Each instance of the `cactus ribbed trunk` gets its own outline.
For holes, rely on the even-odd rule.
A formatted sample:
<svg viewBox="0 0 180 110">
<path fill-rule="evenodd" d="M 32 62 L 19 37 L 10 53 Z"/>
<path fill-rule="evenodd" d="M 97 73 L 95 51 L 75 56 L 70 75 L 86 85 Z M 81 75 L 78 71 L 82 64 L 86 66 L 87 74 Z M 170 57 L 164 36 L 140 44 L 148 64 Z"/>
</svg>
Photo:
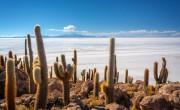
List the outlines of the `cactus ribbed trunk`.
<svg viewBox="0 0 180 110">
<path fill-rule="evenodd" d="M 107 70 L 108 68 L 106 64 L 104 72 L 104 81 L 107 81 Z"/>
<path fill-rule="evenodd" d="M 27 55 L 27 39 L 25 39 L 25 55 Z"/>
<path fill-rule="evenodd" d="M 107 88 L 108 88 L 106 96 L 106 104 L 108 104 L 113 103 L 114 99 L 114 60 L 115 46 L 115 40 L 114 37 L 110 38 L 110 42 L 109 53 L 109 67 L 108 65 L 109 69 L 107 76 Z"/>
<path fill-rule="evenodd" d="M 159 81 L 158 74 L 158 62 L 154 62 L 154 78 L 156 81 L 156 85 L 160 83 Z"/>
<path fill-rule="evenodd" d="M 16 90 L 16 81 L 15 68 L 15 64 L 13 60 L 14 59 L 8 59 L 6 65 L 6 78 L 5 93 L 5 98 L 7 106 L 6 107 L 7 110 L 15 110 L 15 106 Z"/>
<path fill-rule="evenodd" d="M 147 88 L 148 87 L 149 79 L 149 70 L 147 69 L 145 69 L 144 78 L 144 88 Z"/>
<path fill-rule="evenodd" d="M 48 88 L 48 71 L 47 67 L 46 56 L 44 46 L 43 40 L 41 34 L 40 26 L 38 25 L 36 25 L 34 29 L 36 38 L 37 51 L 40 65 L 41 71 L 41 76 L 42 82 L 37 88 L 36 98 L 35 105 L 35 110 L 40 109 L 46 109 L 47 100 Z"/>
<path fill-rule="evenodd" d="M 70 95 L 69 90 L 70 92 L 69 87 L 69 80 L 65 79 L 61 82 L 63 82 L 63 101 L 64 105 L 68 105 L 70 101 Z"/>
<path fill-rule="evenodd" d="M 50 77 L 51 80 L 52 77 L 52 67 L 51 65 Z"/>
<path fill-rule="evenodd" d="M 128 83 L 128 69 L 126 69 L 125 72 L 125 83 Z"/>
<path fill-rule="evenodd" d="M 117 81 L 116 82 L 117 77 L 117 72 L 116 59 L 116 55 L 114 55 L 114 85 Z"/>
<path fill-rule="evenodd" d="M 13 59 L 13 55 L 12 51 L 9 51 L 8 53 L 8 57 Z"/>
<path fill-rule="evenodd" d="M 77 80 L 77 53 L 75 49 L 74 51 L 74 58 L 72 59 L 74 63 L 74 67 L 75 65 L 74 70 L 74 80 L 73 78 L 75 84 Z"/>
<path fill-rule="evenodd" d="M 94 81 L 94 93 L 95 99 L 97 97 L 98 99 L 99 89 L 99 73 L 96 72 L 95 74 Z"/>
</svg>

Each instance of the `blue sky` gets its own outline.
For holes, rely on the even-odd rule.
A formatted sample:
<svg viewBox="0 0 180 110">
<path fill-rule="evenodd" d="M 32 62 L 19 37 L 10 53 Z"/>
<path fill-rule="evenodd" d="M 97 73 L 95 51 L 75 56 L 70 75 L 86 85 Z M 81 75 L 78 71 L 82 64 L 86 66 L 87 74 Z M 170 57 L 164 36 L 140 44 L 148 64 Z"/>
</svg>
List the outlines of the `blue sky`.
<svg viewBox="0 0 180 110">
<path fill-rule="evenodd" d="M 56 35 L 72 34 L 72 33 L 85 35 L 96 36 L 113 36 L 117 37 L 124 36 L 124 37 L 129 36 L 152 37 L 180 37 L 180 0 L 15 0 L 11 1 L 7 0 L 0 0 L 0 37 L 9 36 L 23 36 L 29 33 L 34 35 L 33 29 L 36 24 L 39 24 L 41 27 L 43 35 L 58 36 Z"/>
</svg>

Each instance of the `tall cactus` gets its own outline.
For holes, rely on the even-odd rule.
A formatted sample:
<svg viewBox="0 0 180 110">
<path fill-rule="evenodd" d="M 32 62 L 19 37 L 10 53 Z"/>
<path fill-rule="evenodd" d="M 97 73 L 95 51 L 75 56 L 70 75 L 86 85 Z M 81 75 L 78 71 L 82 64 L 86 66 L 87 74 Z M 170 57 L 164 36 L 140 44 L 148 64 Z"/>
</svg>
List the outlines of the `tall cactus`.
<svg viewBox="0 0 180 110">
<path fill-rule="evenodd" d="M 114 83 L 118 82 L 116 81 L 117 77 L 117 72 L 116 59 L 116 55 L 114 55 Z"/>
<path fill-rule="evenodd" d="M 7 110 L 15 110 L 15 106 L 16 90 L 16 81 L 15 68 L 15 64 L 13 60 L 14 59 L 9 58 L 7 61 L 6 66 L 6 77 L 5 92 L 5 98 L 7 106 L 6 107 Z"/>
<path fill-rule="evenodd" d="M 50 75 L 50 79 L 52 79 L 52 67 L 51 65 Z"/>
<path fill-rule="evenodd" d="M 148 88 L 149 78 L 149 70 L 147 69 L 145 69 L 144 76 L 144 89 Z"/>
<path fill-rule="evenodd" d="M 27 39 L 25 39 L 25 55 L 27 55 Z"/>
<path fill-rule="evenodd" d="M 125 83 L 128 83 L 128 69 L 126 69 L 125 72 Z"/>
<path fill-rule="evenodd" d="M 115 41 L 114 37 L 111 37 L 110 40 L 109 55 L 109 67 L 107 75 L 107 86 L 105 83 L 102 87 L 105 93 L 105 103 L 106 105 L 112 103 L 113 103 L 114 99 L 114 59 L 115 45 Z"/>
<path fill-rule="evenodd" d="M 98 97 L 99 91 L 99 73 L 97 72 L 95 73 L 94 82 L 94 96 L 97 97 Z"/>
<path fill-rule="evenodd" d="M 39 61 L 39 67 L 41 70 L 38 76 L 42 76 L 39 78 L 42 80 L 40 84 L 38 84 L 37 89 L 36 95 L 35 106 L 34 105 L 35 109 L 35 110 L 40 109 L 45 109 L 46 107 L 47 102 L 48 86 L 48 70 L 47 66 L 46 57 L 44 46 L 43 40 L 41 34 L 40 26 L 38 25 L 36 25 L 34 29 L 36 42 L 37 48 L 38 57 Z M 37 76 L 32 76 L 35 77 Z"/>
<path fill-rule="evenodd" d="M 27 69 L 25 69 L 28 76 L 29 82 L 29 93 L 34 94 L 35 92 L 35 84 L 33 78 L 33 72 L 32 74 L 29 66 L 28 56 L 26 55 L 24 58 L 25 64 L 25 68 Z"/>
<path fill-rule="evenodd" d="M 106 64 L 104 71 L 104 81 L 107 81 L 107 72 L 108 68 Z"/>
<path fill-rule="evenodd" d="M 74 68 L 74 80 L 73 78 L 75 84 L 77 80 L 77 53 L 75 49 L 74 51 L 74 57 L 72 59 L 73 62 L 75 67 Z"/>
<path fill-rule="evenodd" d="M 158 79 L 158 62 L 154 62 L 154 79 L 156 80 L 156 84 L 166 83 L 166 82 L 168 75 L 168 70 L 166 68 L 166 61 L 164 57 L 162 59 L 163 63 L 162 61 L 162 68 Z"/>
<path fill-rule="evenodd" d="M 13 59 L 13 55 L 12 51 L 9 51 L 8 53 L 8 57 Z"/>
<path fill-rule="evenodd" d="M 63 82 L 63 101 L 64 105 L 68 105 L 70 101 L 70 92 L 69 81 L 73 75 L 73 70 L 74 70 L 73 66 L 69 65 L 71 64 L 66 65 L 65 55 L 62 54 L 61 57 L 61 63 L 59 66 L 57 62 L 54 63 L 54 71 L 56 75 L 57 78 Z"/>
</svg>

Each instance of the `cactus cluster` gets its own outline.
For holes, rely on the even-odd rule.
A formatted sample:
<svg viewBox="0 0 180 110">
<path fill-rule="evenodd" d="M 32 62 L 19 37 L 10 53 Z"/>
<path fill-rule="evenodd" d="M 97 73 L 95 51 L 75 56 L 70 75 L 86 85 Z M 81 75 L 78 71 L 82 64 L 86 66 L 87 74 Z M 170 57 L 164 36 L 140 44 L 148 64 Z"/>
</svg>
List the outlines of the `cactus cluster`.
<svg viewBox="0 0 180 110">
<path fill-rule="evenodd" d="M 54 64 L 54 71 L 56 75 L 57 78 L 63 82 L 63 101 L 64 105 L 68 105 L 70 101 L 70 92 L 69 94 L 70 89 L 69 85 L 69 81 L 73 75 L 73 73 L 74 67 L 70 65 L 71 64 L 66 65 L 65 55 L 62 54 L 61 57 L 61 64 L 57 65 L 59 64 L 56 62 Z"/>
<path fill-rule="evenodd" d="M 36 25 L 34 29 L 36 42 L 37 48 L 38 58 L 36 58 L 34 62 L 33 75 L 34 81 L 37 85 L 36 97 L 34 105 L 34 108 L 35 110 L 40 109 L 46 109 L 47 100 L 48 88 L 48 70 L 47 66 L 46 57 L 44 46 L 43 40 L 41 34 L 40 26 L 38 25 Z"/>
<path fill-rule="evenodd" d="M 166 67 L 166 61 L 164 57 L 162 59 L 162 68 L 160 72 L 159 79 L 158 76 L 158 62 L 154 62 L 154 79 L 156 80 L 156 84 L 166 83 L 168 76 L 168 71 Z"/>
<path fill-rule="evenodd" d="M 73 56 L 72 60 L 74 64 L 74 75 L 73 78 L 75 84 L 77 80 L 77 53 L 75 49 L 74 51 L 74 58 Z"/>
<path fill-rule="evenodd" d="M 16 81 L 15 68 L 15 64 L 13 59 L 9 58 L 6 63 L 6 76 L 5 91 L 5 98 L 7 106 L 6 107 L 7 110 L 15 110 L 16 105 L 15 107 L 16 90 Z"/>
</svg>

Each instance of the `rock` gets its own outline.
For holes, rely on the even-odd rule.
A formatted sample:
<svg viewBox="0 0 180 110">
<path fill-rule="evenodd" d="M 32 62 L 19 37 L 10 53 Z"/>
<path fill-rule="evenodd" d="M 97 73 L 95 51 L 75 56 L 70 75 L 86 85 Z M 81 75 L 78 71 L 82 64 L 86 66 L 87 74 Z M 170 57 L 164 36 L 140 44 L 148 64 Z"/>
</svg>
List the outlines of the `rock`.
<svg viewBox="0 0 180 110">
<path fill-rule="evenodd" d="M 56 89 L 55 90 L 49 93 L 48 95 L 51 97 L 62 97 L 62 92 Z"/>
<path fill-rule="evenodd" d="M 167 85 L 163 85 L 159 90 L 158 93 L 165 95 L 168 95 L 172 94 L 173 91 L 180 90 L 180 84 L 165 84 Z"/>
<path fill-rule="evenodd" d="M 134 83 L 138 85 L 140 84 L 144 84 L 144 82 L 140 80 L 138 80 Z"/>
<path fill-rule="evenodd" d="M 116 104 L 117 103 L 114 103 L 106 105 L 105 109 L 108 110 L 128 110 L 128 108 L 127 108 L 122 105 Z"/>
<path fill-rule="evenodd" d="M 55 78 L 51 78 L 53 79 L 49 79 L 48 82 L 48 92 L 53 92 L 55 89 L 62 92 L 62 83 Z"/>
<path fill-rule="evenodd" d="M 69 103 L 66 107 L 66 109 L 71 110 L 81 110 L 85 109 L 85 108 L 81 100 L 79 99 L 77 99 L 73 102 Z"/>
<path fill-rule="evenodd" d="M 87 109 L 90 110 L 105 110 L 105 105 L 95 105 L 97 106 L 92 105 Z"/>
<path fill-rule="evenodd" d="M 92 91 L 94 86 L 93 81 L 87 81 L 83 83 L 81 87 L 81 91 L 79 95 L 77 96 L 83 98 L 89 97 L 88 96 L 89 92 Z"/>
<path fill-rule="evenodd" d="M 162 96 L 164 95 L 155 95 L 151 96 L 148 96 L 144 97 L 142 101 L 140 103 L 140 107 L 142 110 L 146 110 L 147 108 L 147 110 L 151 109 L 154 110 L 158 110 L 167 109 L 170 105 L 170 103 Z"/>
<path fill-rule="evenodd" d="M 171 104 L 174 108 L 180 109 L 180 90 L 175 90 L 177 91 L 173 91 L 173 93 L 169 96 L 169 100 Z"/>
<path fill-rule="evenodd" d="M 26 73 L 25 74 L 24 70 L 18 69 L 16 67 L 15 71 L 16 75 L 16 79 L 17 91 L 17 95 L 18 97 L 24 94 L 28 93 L 28 77 Z M 6 72 L 5 71 L 1 73 L 0 76 L 0 99 L 4 99 L 5 84 L 6 76 Z"/>
<path fill-rule="evenodd" d="M 140 105 L 139 104 L 146 95 L 146 94 L 139 92 L 135 92 L 134 95 L 135 96 L 131 99 L 133 106 L 134 107 L 139 110 L 140 110 Z"/>
</svg>

